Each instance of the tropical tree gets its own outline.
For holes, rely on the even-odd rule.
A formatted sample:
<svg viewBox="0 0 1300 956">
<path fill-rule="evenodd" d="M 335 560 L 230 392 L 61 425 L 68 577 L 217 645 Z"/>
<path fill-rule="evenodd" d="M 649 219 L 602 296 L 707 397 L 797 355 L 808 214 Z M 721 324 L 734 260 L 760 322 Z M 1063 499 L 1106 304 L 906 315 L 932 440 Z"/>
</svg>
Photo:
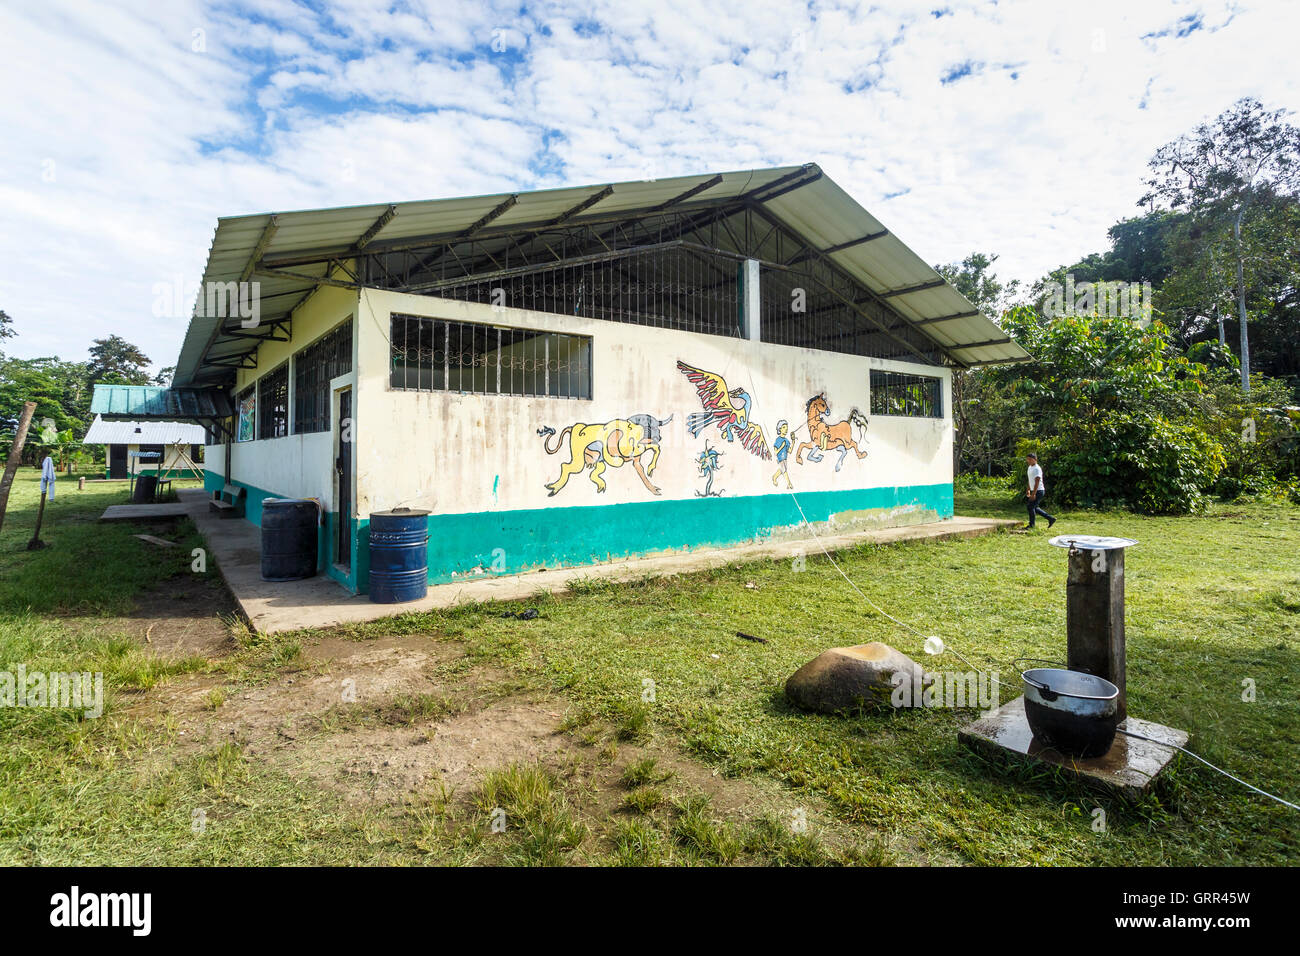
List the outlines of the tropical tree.
<svg viewBox="0 0 1300 956">
<path fill-rule="evenodd" d="M 1004 433 L 1005 425 L 995 407 L 1004 413 L 1009 409 L 998 404 L 995 391 L 985 387 L 977 371 L 966 369 L 954 370 L 952 381 L 952 399 L 955 436 L 953 450 L 954 469 L 960 471 L 968 458 L 975 458 L 969 466 L 989 472 L 1002 450 L 998 436 Z M 935 266 L 936 270 L 985 315 L 995 319 L 1007 307 L 1019 290 L 1019 279 L 1004 283 L 991 269 L 998 255 L 973 252 L 959 262 Z"/>
<path fill-rule="evenodd" d="M 92 383 L 112 382 L 123 384 L 149 384 L 150 378 L 148 370 L 152 362 L 139 348 L 116 335 L 112 335 L 107 338 L 97 339 L 89 350 L 88 375 Z"/>
<path fill-rule="evenodd" d="M 1259 101 L 1248 97 L 1240 100 L 1211 123 L 1203 123 L 1193 131 L 1159 148 L 1148 164 L 1153 174 L 1147 181 L 1149 190 L 1142 203 L 1164 202 L 1175 209 L 1189 212 L 1195 219 L 1211 224 L 1226 223 L 1231 230 L 1231 259 L 1235 272 L 1236 306 L 1240 330 L 1240 359 L 1242 389 L 1249 392 L 1251 363 L 1248 324 L 1246 273 L 1247 250 L 1242 228 L 1253 208 L 1278 198 L 1294 196 L 1300 186 L 1300 129 L 1284 121 L 1288 110 L 1267 111 Z"/>
</svg>

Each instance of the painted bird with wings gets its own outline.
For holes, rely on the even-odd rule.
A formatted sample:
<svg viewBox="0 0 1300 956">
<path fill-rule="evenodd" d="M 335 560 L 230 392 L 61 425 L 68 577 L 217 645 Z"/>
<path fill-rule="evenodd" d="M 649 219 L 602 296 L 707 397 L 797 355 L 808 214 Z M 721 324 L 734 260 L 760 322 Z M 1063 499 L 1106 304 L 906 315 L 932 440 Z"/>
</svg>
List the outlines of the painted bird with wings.
<svg viewBox="0 0 1300 956">
<path fill-rule="evenodd" d="M 691 366 L 679 360 L 676 366 L 695 387 L 704 411 L 689 414 L 686 427 L 693 437 L 697 437 L 710 425 L 716 425 L 728 442 L 733 442 L 738 437 L 743 447 L 752 454 L 764 460 L 772 460 L 772 454 L 761 426 L 749 420 L 752 404 L 751 396 L 742 388 L 729 389 L 720 375 Z"/>
</svg>

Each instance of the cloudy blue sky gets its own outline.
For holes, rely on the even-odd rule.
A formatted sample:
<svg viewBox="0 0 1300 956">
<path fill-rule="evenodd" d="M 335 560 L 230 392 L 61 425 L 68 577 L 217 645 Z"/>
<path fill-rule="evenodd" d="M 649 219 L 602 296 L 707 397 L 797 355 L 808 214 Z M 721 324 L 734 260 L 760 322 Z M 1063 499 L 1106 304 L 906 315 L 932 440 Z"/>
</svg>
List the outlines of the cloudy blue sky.
<svg viewBox="0 0 1300 956">
<path fill-rule="evenodd" d="M 976 249 L 1000 253 L 999 272 L 1026 280 L 1104 246 L 1107 225 L 1134 212 L 1146 160 L 1157 146 L 1249 94 L 1276 108 L 1300 106 L 1300 73 L 1292 59 L 1300 6 L 1290 2 L 1050 2 L 792 3 L 777 0 L 553 3 L 350 0 L 260 0 L 256 2 L 0 0 L 0 306 L 14 318 L 21 336 L 5 345 L 10 354 L 81 359 L 91 339 L 116 332 L 141 345 L 160 367 L 174 363 L 186 320 L 153 314 L 155 284 L 197 282 L 218 215 L 487 193 L 814 161 L 930 262 L 952 261 Z"/>
</svg>

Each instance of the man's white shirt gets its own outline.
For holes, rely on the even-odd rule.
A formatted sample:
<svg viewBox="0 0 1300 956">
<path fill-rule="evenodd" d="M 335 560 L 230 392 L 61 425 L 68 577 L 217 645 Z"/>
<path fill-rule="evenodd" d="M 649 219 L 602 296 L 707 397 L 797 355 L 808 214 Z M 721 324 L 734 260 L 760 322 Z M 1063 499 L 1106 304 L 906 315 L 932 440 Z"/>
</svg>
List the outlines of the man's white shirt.
<svg viewBox="0 0 1300 956">
<path fill-rule="evenodd" d="M 1035 491 L 1040 490 L 1045 491 L 1045 480 L 1040 484 L 1036 484 L 1036 479 L 1042 480 L 1043 476 L 1043 470 L 1040 465 L 1035 464 L 1028 467 L 1027 472 L 1028 488 Z"/>
</svg>

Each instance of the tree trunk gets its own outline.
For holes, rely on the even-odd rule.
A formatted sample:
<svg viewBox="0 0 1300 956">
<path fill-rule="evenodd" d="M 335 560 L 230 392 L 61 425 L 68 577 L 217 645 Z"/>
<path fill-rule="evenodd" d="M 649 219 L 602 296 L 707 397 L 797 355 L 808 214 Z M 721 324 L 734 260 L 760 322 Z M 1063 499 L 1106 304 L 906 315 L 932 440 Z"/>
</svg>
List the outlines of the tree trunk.
<svg viewBox="0 0 1300 956">
<path fill-rule="evenodd" d="M 1234 250 L 1236 261 L 1238 315 L 1240 324 L 1240 357 L 1242 386 L 1243 392 L 1250 392 L 1250 360 L 1245 291 L 1243 254 L 1241 247 L 1241 223 L 1245 210 L 1244 205 L 1234 220 Z"/>
<path fill-rule="evenodd" d="M 2 529 L 11 486 L 18 468 L 23 448 L 36 406 L 36 402 L 26 402 L 21 413 L 19 426 L 16 432 L 6 463 L 3 477 L 0 481 L 0 527 Z"/>
</svg>

